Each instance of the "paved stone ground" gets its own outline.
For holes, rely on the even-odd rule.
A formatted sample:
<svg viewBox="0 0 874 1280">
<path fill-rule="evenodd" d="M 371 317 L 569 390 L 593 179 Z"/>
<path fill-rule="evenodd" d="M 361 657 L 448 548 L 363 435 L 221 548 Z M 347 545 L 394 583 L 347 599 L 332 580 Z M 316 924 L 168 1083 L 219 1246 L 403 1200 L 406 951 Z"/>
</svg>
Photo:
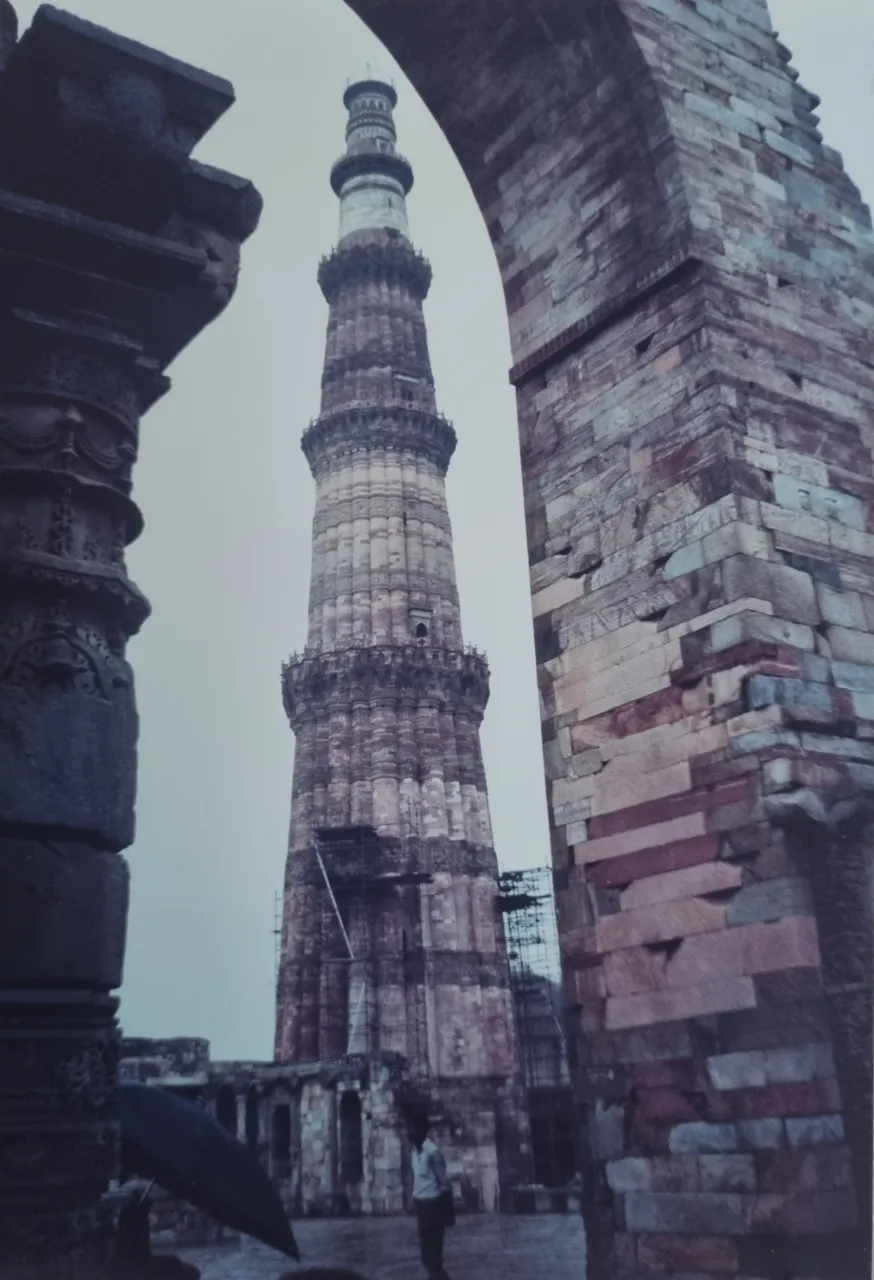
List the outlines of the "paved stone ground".
<svg viewBox="0 0 874 1280">
<path fill-rule="evenodd" d="M 462 1218 L 446 1238 L 445 1265 L 454 1280 L 585 1280 L 585 1243 L 581 1218 L 570 1215 L 485 1215 Z M 306 1266 L 344 1265 L 355 1269 L 372 1280 L 426 1280 L 419 1260 L 414 1219 L 396 1218 L 295 1221 L 294 1230 Z M 181 1251 L 181 1256 L 201 1268 L 203 1280 L 277 1280 L 286 1273 L 291 1280 L 298 1267 L 252 1241 Z"/>
</svg>

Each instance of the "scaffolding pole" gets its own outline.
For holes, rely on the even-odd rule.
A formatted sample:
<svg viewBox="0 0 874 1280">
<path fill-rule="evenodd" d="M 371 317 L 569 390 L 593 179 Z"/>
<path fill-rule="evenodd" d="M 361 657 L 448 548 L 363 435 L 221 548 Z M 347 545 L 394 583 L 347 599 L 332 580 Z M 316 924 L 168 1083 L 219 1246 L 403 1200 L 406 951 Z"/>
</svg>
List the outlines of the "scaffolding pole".
<svg viewBox="0 0 874 1280">
<path fill-rule="evenodd" d="M 550 868 L 534 868 L 522 871 L 507 871 L 500 876 L 498 903 L 504 918 L 508 958 L 524 1077 L 527 1088 L 563 1086 L 567 1078 L 565 1032 L 555 1008 L 554 994 L 561 981 L 558 937 Z"/>
<path fill-rule="evenodd" d="M 317 838 L 313 846 L 320 870 L 322 875 L 347 948 L 349 960 L 354 960 L 355 958 L 345 925 L 321 854 Z"/>
</svg>

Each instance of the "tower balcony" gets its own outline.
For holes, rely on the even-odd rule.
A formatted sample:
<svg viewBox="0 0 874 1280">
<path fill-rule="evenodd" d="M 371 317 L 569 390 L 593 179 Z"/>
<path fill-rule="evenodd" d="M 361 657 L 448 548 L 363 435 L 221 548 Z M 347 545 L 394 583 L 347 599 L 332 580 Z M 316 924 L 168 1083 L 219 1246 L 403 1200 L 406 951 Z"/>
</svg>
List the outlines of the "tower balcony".
<svg viewBox="0 0 874 1280">
<path fill-rule="evenodd" d="M 418 301 L 424 300 L 429 290 L 432 277 L 432 269 L 427 259 L 408 242 L 398 236 L 339 246 L 321 260 L 318 271 L 318 283 L 327 302 L 331 305 L 336 301 L 343 287 L 364 282 L 405 286 Z"/>
<path fill-rule="evenodd" d="M 405 195 L 409 194 L 413 184 L 413 171 L 410 162 L 404 157 L 396 152 L 371 148 L 360 151 L 348 152 L 334 163 L 331 171 L 330 180 L 333 191 L 339 196 L 348 180 L 361 176 L 379 175 L 394 179 L 401 187 Z"/>
<path fill-rule="evenodd" d="M 301 446 L 314 476 L 330 460 L 342 456 L 372 450 L 387 450 L 412 453 L 428 458 L 437 466 L 441 474 L 445 475 L 457 444 L 456 433 L 450 422 L 442 415 L 405 404 L 353 406 L 322 415 L 311 423 L 303 434 Z"/>
<path fill-rule="evenodd" d="M 293 730 L 306 720 L 363 707 L 368 709 L 414 707 L 425 704 L 467 712 L 480 722 L 489 698 L 489 669 L 486 657 L 473 646 L 453 650 L 411 645 L 375 646 L 352 646 L 325 653 L 310 651 L 293 655 L 282 669 L 283 704 Z"/>
</svg>

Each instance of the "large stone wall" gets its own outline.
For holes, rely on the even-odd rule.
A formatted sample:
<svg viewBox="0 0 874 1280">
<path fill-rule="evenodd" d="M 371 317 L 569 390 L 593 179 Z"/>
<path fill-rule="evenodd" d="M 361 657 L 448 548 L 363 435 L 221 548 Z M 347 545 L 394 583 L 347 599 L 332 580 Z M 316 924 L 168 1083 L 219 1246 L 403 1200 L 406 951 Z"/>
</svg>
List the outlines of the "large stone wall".
<svg viewBox="0 0 874 1280">
<path fill-rule="evenodd" d="M 399 0 L 349 0 L 398 57 L 456 149 L 490 230 L 504 282 L 513 346 L 554 863 L 567 1000 L 576 1025 L 575 1074 L 589 1140 L 587 1207 L 591 1277 L 667 1272 L 860 1277 L 871 1272 L 871 921 L 865 833 L 874 759 L 874 547 L 872 455 L 874 251 L 868 210 L 816 128 L 816 99 L 800 85 L 761 0 L 549 0 L 523 7 L 443 0 L 415 13 Z"/>
</svg>

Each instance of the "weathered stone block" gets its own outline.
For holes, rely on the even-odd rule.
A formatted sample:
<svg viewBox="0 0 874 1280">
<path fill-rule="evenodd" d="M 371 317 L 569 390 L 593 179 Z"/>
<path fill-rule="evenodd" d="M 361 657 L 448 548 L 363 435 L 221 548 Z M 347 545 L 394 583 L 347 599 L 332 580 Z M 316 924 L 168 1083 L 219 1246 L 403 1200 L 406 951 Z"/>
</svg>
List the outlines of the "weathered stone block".
<svg viewBox="0 0 874 1280">
<path fill-rule="evenodd" d="M 604 860 L 683 841 L 706 836 L 704 814 L 697 812 L 679 817 L 630 828 L 610 835 L 590 837 L 589 841 L 575 852 L 577 864 L 600 862 Z"/>
<path fill-rule="evenodd" d="M 659 1192 L 672 1192 L 695 1191 L 699 1189 L 700 1176 L 697 1154 L 677 1154 L 667 1156 L 657 1156 L 652 1161 L 652 1171 L 651 1190 Z"/>
<path fill-rule="evenodd" d="M 833 661 L 831 667 L 835 685 L 841 689 L 847 689 L 854 693 L 867 694 L 874 694 L 874 666 L 863 665 L 853 662 Z"/>
<path fill-rule="evenodd" d="M 726 921 L 725 907 L 698 899 L 691 899 L 675 902 L 659 903 L 649 907 L 621 913 L 601 920 L 596 926 L 596 939 L 599 950 L 605 952 L 649 944 L 721 929 Z"/>
<path fill-rule="evenodd" d="M 752 596 L 773 602 L 776 617 L 794 622 L 814 626 L 821 620 L 811 577 L 784 565 L 747 556 L 733 556 L 722 563 L 723 590 L 726 601 Z"/>
<path fill-rule="evenodd" d="M 852 1182 L 852 1162 L 849 1149 L 845 1146 L 832 1144 L 776 1151 L 767 1157 L 760 1157 L 761 1190 L 766 1193 L 783 1193 L 802 1190 L 833 1189 L 850 1186 Z"/>
<path fill-rule="evenodd" d="M 716 1089 L 727 1090 L 765 1085 L 767 1081 L 764 1053 L 755 1051 L 745 1053 L 737 1053 L 708 1058 L 707 1063 L 708 1076 L 711 1084 Z"/>
<path fill-rule="evenodd" d="M 614 1192 L 620 1193 L 650 1190 L 652 1185 L 652 1164 L 650 1160 L 638 1157 L 626 1157 L 628 1158 L 607 1162 L 606 1173 L 608 1184 Z"/>
<path fill-rule="evenodd" d="M 789 706 L 827 713 L 832 711 L 833 705 L 829 689 L 824 684 L 792 679 L 782 679 L 766 675 L 756 674 L 749 679 L 746 685 L 746 704 L 752 709 L 764 708 L 774 705 Z"/>
<path fill-rule="evenodd" d="M 729 974 L 753 974 L 818 965 L 820 960 L 815 921 L 812 917 L 795 915 L 775 922 L 736 926 L 725 932 L 700 935 L 688 938 L 666 964 L 666 974 L 669 985 L 688 984 Z"/>
<path fill-rule="evenodd" d="M 766 1073 L 770 1083 L 785 1083 L 829 1079 L 835 1076 L 834 1054 L 829 1044 L 820 1043 L 793 1046 L 788 1048 L 768 1050 L 764 1055 Z"/>
<path fill-rule="evenodd" d="M 866 631 L 852 630 L 839 626 L 831 626 L 828 630 L 828 641 L 832 659 L 848 662 L 863 664 L 874 664 L 874 637 Z"/>
<path fill-rule="evenodd" d="M 659 874 L 663 874 L 716 859 L 719 854 L 719 838 L 715 835 L 708 835 L 699 838 L 668 843 L 658 847 L 646 849 L 596 864 L 587 868 L 587 873 L 592 883 L 601 887 L 624 885 Z"/>
<path fill-rule="evenodd" d="M 778 617 L 770 617 L 758 612 L 746 612 L 718 623 L 711 629 L 710 648 L 713 653 L 720 653 L 733 648 L 747 641 L 757 641 L 789 646 L 798 650 L 814 652 L 815 648 L 815 634 L 812 627 Z"/>
<path fill-rule="evenodd" d="M 764 1233 L 777 1231 L 793 1235 L 809 1235 L 822 1233 L 845 1232 L 855 1226 L 858 1219 L 858 1208 L 853 1192 L 848 1189 L 820 1189 L 813 1191 L 803 1191 L 782 1195 L 762 1195 L 749 1202 L 749 1223 L 753 1229 Z"/>
<path fill-rule="evenodd" d="M 756 1188 L 756 1174 L 753 1156 L 742 1154 L 710 1154 L 699 1157 L 700 1179 L 700 1189 L 705 1192 L 753 1192 Z"/>
<path fill-rule="evenodd" d="M 607 999 L 604 1022 L 608 1029 L 617 1029 L 705 1016 L 740 1009 L 756 1007 L 756 996 L 752 979 L 745 977 L 726 977 L 712 982 Z"/>
<path fill-rule="evenodd" d="M 862 531 L 866 530 L 866 514 L 863 502 L 853 495 L 800 480 L 784 474 L 776 474 L 773 483 L 775 500 L 782 507 L 840 523 L 852 529 Z"/>
<path fill-rule="evenodd" d="M 863 597 L 856 592 L 835 590 L 819 581 L 816 585 L 816 594 L 823 620 L 831 625 L 862 631 L 868 630 L 870 624 L 863 601 Z"/>
<path fill-rule="evenodd" d="M 698 1154 L 735 1152 L 739 1150 L 739 1139 L 737 1125 L 725 1123 L 714 1124 L 701 1121 L 686 1123 L 675 1126 L 670 1132 L 669 1141 L 670 1152 L 677 1154 L 692 1153 Z"/>
<path fill-rule="evenodd" d="M 813 910 L 809 885 L 806 880 L 785 878 L 745 886 L 732 899 L 726 908 L 726 921 L 731 926 L 773 921 L 800 915 L 811 915 Z"/>
<path fill-rule="evenodd" d="M 761 1150 L 770 1150 L 779 1148 L 784 1144 L 785 1134 L 783 1120 L 773 1117 L 762 1118 L 741 1120 L 737 1124 L 741 1147 L 746 1149 Z"/>
<path fill-rule="evenodd" d="M 634 1193 L 628 1195 L 625 1202 L 626 1225 L 629 1230 L 637 1232 L 730 1235 L 742 1233 L 746 1227 L 746 1217 L 741 1196 L 733 1194 L 688 1193 L 672 1195 L 657 1193 Z"/>
<path fill-rule="evenodd" d="M 661 874 L 655 874 L 638 880 L 620 895 L 620 901 L 623 911 L 721 891 L 741 886 L 742 874 L 740 868 L 721 862 L 705 863 Z"/>
<path fill-rule="evenodd" d="M 624 1108 L 620 1105 L 605 1105 L 598 1101 L 594 1110 L 591 1114 L 588 1128 L 590 1149 L 593 1158 L 600 1160 L 617 1160 L 625 1155 L 625 1117 Z"/>
<path fill-rule="evenodd" d="M 844 1141 L 844 1124 L 841 1114 L 797 1117 L 790 1117 L 785 1120 L 787 1138 L 790 1146 L 797 1147 L 815 1146 L 824 1143 L 838 1143 Z"/>
</svg>

